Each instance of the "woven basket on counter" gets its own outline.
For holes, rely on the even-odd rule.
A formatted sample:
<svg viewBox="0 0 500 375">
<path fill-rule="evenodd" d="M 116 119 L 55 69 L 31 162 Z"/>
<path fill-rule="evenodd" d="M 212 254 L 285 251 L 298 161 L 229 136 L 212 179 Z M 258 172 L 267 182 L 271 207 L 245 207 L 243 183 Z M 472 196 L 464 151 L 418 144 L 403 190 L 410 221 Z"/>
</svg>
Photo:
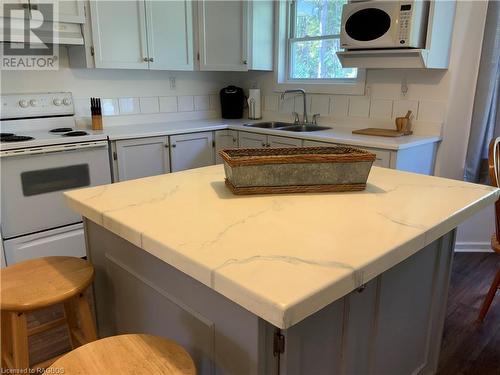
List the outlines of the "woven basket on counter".
<svg viewBox="0 0 500 375">
<path fill-rule="evenodd" d="M 357 191 L 365 189 L 367 180 L 375 155 L 366 151 L 350 147 L 329 147 L 271 148 L 243 149 L 227 149 L 219 152 L 224 161 L 227 187 L 235 194 L 260 194 L 322 192 Z"/>
</svg>

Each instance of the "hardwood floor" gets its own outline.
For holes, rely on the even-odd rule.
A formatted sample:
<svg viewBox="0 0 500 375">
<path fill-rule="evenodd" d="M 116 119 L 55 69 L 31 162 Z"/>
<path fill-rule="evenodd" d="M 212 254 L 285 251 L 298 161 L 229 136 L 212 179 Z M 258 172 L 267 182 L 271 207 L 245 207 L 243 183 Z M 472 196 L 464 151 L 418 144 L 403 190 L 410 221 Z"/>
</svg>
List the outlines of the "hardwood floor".
<svg viewBox="0 0 500 375">
<path fill-rule="evenodd" d="M 497 294 L 483 323 L 476 323 L 480 307 L 496 272 L 500 264 L 500 255 L 493 253 L 456 253 L 453 266 L 443 340 L 440 359 L 438 375 L 483 375 L 500 375 L 500 290 Z"/>
</svg>

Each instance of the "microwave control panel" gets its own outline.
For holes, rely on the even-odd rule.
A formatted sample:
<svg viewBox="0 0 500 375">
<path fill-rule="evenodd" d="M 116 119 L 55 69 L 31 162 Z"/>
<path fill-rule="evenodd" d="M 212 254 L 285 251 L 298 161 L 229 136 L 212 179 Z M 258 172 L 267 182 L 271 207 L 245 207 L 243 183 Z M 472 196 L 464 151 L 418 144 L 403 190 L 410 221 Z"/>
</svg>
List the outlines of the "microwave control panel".
<svg viewBox="0 0 500 375">
<path fill-rule="evenodd" d="M 400 26 L 399 27 L 399 41 L 402 46 L 407 45 L 407 40 L 409 36 L 409 32 L 411 25 L 412 4 L 402 4 L 400 8 L 399 19 Z"/>
</svg>

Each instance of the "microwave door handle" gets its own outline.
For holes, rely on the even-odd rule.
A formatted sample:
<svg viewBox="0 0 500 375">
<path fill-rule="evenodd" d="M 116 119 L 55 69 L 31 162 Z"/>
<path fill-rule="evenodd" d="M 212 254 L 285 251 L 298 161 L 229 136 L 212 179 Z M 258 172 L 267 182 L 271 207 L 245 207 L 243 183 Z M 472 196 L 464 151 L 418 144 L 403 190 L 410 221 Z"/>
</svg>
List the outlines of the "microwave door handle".
<svg viewBox="0 0 500 375">
<path fill-rule="evenodd" d="M 80 144 L 61 145 L 55 146 L 49 146 L 36 148 L 16 150 L 2 151 L 0 153 L 0 157 L 4 158 L 5 157 L 22 156 L 26 155 L 45 154 L 64 152 L 83 150 L 87 149 L 107 147 L 108 145 L 107 141 L 100 141 L 96 142 L 92 142 Z"/>
</svg>

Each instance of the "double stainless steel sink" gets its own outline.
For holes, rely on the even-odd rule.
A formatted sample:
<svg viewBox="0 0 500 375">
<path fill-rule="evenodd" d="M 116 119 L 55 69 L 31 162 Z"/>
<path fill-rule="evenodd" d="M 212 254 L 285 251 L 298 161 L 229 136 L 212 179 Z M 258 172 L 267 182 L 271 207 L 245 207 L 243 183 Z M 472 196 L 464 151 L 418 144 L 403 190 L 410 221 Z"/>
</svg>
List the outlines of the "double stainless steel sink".
<svg viewBox="0 0 500 375">
<path fill-rule="evenodd" d="M 330 129 L 330 127 L 321 126 L 313 124 L 292 123 L 282 122 L 259 122 L 261 123 L 244 124 L 244 126 L 257 128 L 270 129 L 280 130 L 284 131 L 301 132 L 310 132 Z"/>
</svg>

